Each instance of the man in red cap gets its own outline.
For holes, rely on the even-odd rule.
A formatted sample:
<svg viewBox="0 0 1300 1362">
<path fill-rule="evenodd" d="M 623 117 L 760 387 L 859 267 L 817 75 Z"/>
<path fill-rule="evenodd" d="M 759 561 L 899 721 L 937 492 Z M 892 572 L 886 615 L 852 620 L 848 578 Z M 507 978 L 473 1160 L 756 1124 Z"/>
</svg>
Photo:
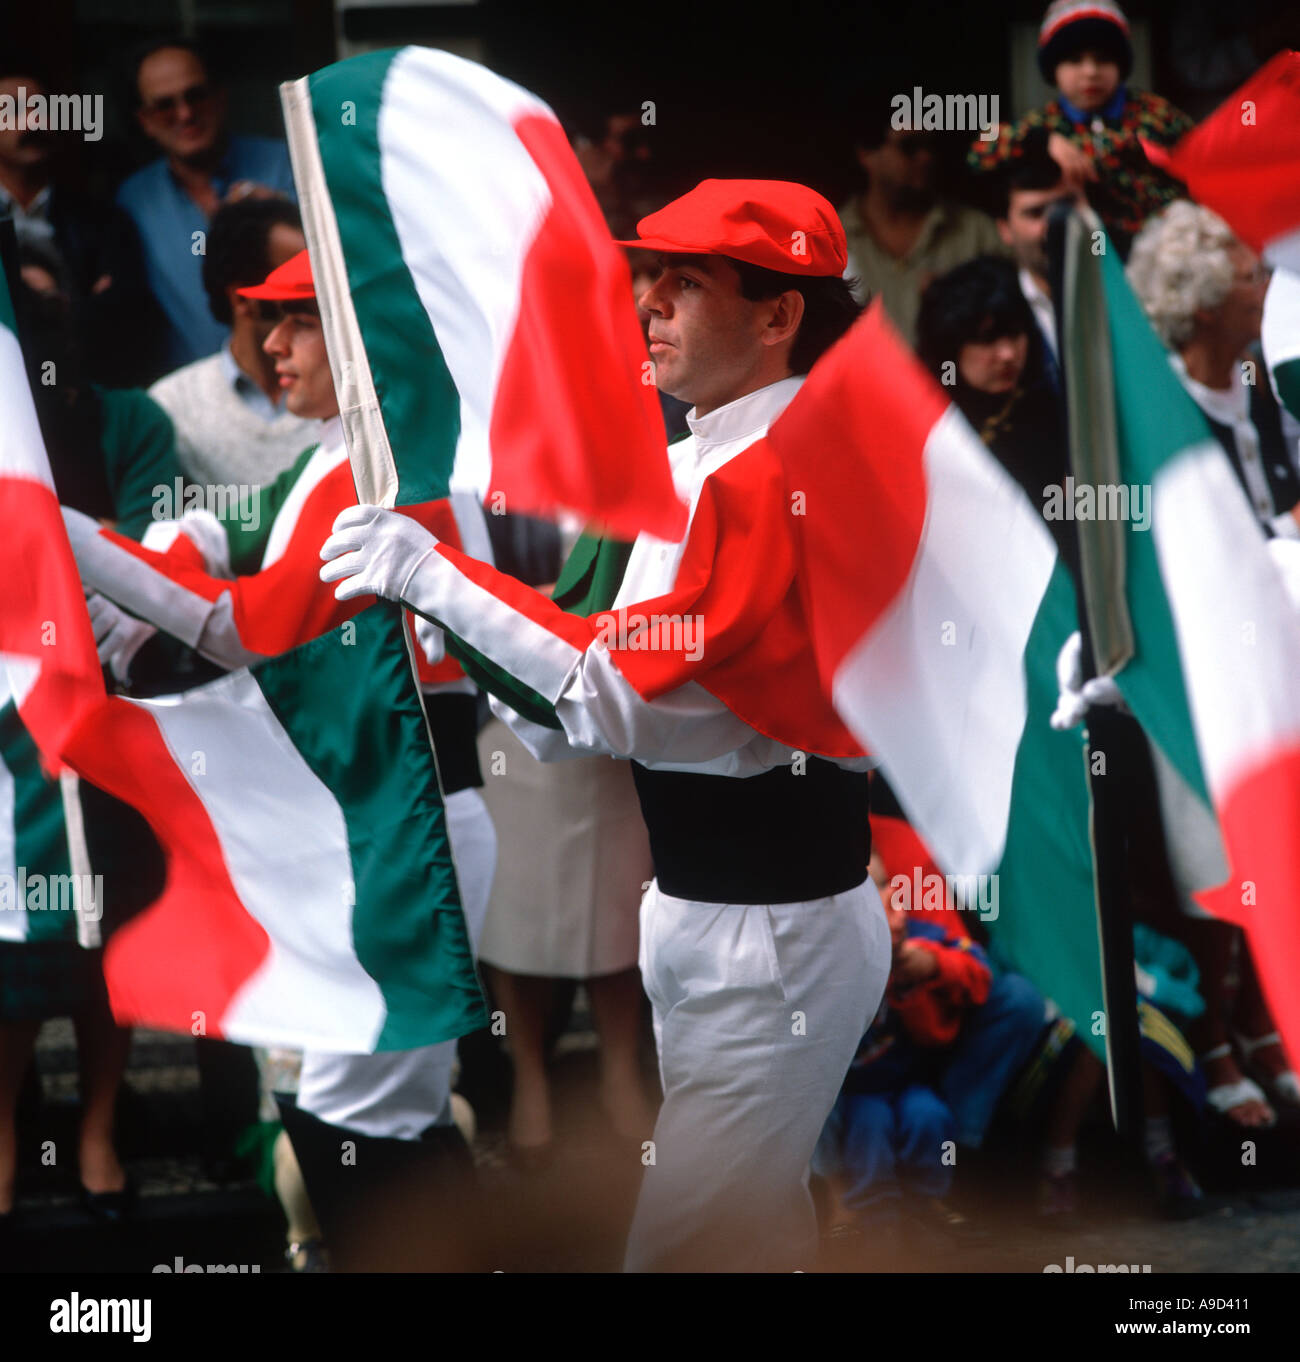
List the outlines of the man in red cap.
<svg viewBox="0 0 1300 1362">
<path fill-rule="evenodd" d="M 627 1269 L 785 1270 L 813 1263 L 816 1226 L 806 1183 L 806 1166 L 854 1051 L 883 993 L 890 961 L 890 930 L 868 875 L 867 759 L 842 732 L 810 754 L 771 729 L 760 731 L 683 670 L 681 684 L 633 684 L 646 640 L 583 635 L 595 612 L 652 610 L 666 598 L 699 600 L 704 652 L 763 636 L 778 684 L 814 673 L 795 664 L 808 653 L 806 629 L 763 630 L 785 607 L 789 509 L 760 439 L 798 390 L 811 365 L 851 324 L 858 311 L 844 280 L 845 235 L 829 202 L 805 186 L 783 182 L 709 180 L 638 224 L 639 247 L 658 252 L 663 271 L 642 297 L 659 386 L 691 403 L 689 436 L 669 448 L 675 482 L 693 517 L 681 545 L 642 535 L 631 546 L 588 540 L 574 550 L 551 603 L 450 553 L 407 515 L 362 506 L 342 514 L 321 552 L 342 599 L 373 593 L 405 602 L 521 682 L 493 706 L 539 757 L 559 757 L 572 750 L 630 757 L 657 870 L 641 910 L 641 969 L 653 1010 L 665 1099 L 653 1135 L 643 1146 L 644 1181 L 627 1247 Z M 789 713 L 830 711 L 815 686 L 792 697 Z M 668 651 L 650 665 L 674 666 Z"/>
<path fill-rule="evenodd" d="M 83 517 L 64 510 L 83 580 L 139 618 L 123 617 L 122 638 L 132 652 L 153 632 L 139 627 L 140 618 L 177 637 L 220 665 L 231 668 L 281 653 L 332 629 L 373 602 L 372 596 L 341 603 L 319 579 L 318 546 L 340 510 L 357 502 L 307 251 L 302 251 L 241 294 L 259 302 L 272 326 L 263 347 L 273 357 L 289 411 L 319 421 L 319 441 L 260 493 L 261 515 L 222 522 L 206 510 L 152 526 L 142 548 Z M 467 1165 L 469 1157 L 452 1122 L 451 1083 L 457 1044 L 452 1041 L 418 1049 L 370 1054 L 304 1053 L 297 1105 L 284 1114 L 327 1240 L 333 1223 L 392 1167 L 410 1170 L 420 1140 L 433 1157 Z M 478 943 L 496 863 L 496 836 L 481 793 L 474 687 L 463 677 L 448 679 L 446 663 L 435 676 L 421 665 L 426 712 L 435 744 L 461 899 L 472 944 Z M 419 508 L 437 534 L 460 538 L 451 507 L 446 501 Z M 339 1150 L 346 1140 L 359 1149 L 355 1167 L 342 1165 Z M 113 656 L 115 670 L 125 676 L 130 657 Z M 156 571 L 141 573 L 141 560 Z"/>
</svg>

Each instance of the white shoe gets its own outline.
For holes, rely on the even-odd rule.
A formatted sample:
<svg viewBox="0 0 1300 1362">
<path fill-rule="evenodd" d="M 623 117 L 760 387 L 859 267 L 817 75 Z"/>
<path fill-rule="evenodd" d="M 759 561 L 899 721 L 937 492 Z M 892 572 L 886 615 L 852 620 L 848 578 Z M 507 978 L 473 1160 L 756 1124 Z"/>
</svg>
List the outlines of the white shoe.
<svg viewBox="0 0 1300 1362">
<path fill-rule="evenodd" d="M 1259 1102 L 1269 1111 L 1269 1119 L 1259 1126 L 1249 1127 L 1242 1124 L 1241 1129 L 1269 1129 L 1277 1124 L 1277 1117 L 1269 1105 L 1264 1092 L 1255 1082 L 1245 1076 L 1232 1083 L 1222 1084 L 1208 1089 L 1206 1096 L 1208 1104 L 1217 1112 L 1224 1115 L 1249 1102 Z M 1225 1043 L 1200 1056 L 1202 1062 L 1226 1057 L 1232 1054 L 1231 1046 Z"/>
</svg>

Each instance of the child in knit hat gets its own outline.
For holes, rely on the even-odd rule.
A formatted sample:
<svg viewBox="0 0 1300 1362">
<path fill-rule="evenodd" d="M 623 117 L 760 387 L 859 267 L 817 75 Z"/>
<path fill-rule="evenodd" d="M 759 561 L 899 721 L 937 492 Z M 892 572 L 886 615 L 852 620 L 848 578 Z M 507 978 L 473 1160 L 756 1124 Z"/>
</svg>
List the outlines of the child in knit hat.
<svg viewBox="0 0 1300 1362">
<path fill-rule="evenodd" d="M 1053 0 L 1045 13 L 1038 39 L 1038 62 L 1044 78 L 1058 89 L 1057 97 L 1013 124 L 1000 126 L 996 141 L 976 141 L 968 154 L 968 166 L 977 172 L 1003 168 L 1024 154 L 1025 139 L 1038 128 L 1047 132 L 1047 147 L 1071 187 L 1082 188 L 1121 253 L 1126 258 L 1130 241 L 1147 219 L 1184 192 L 1178 183 L 1148 163 L 1138 138 L 1170 146 L 1193 126 L 1192 120 L 1158 95 L 1130 90 L 1125 83 L 1133 65 L 1128 21 L 1115 0 Z"/>
</svg>

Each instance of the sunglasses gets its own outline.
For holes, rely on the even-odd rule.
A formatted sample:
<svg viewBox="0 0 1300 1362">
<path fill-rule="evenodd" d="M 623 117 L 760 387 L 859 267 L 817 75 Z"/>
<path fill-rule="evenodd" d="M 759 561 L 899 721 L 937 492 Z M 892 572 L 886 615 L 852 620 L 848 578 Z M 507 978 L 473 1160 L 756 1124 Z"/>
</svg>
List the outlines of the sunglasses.
<svg viewBox="0 0 1300 1362">
<path fill-rule="evenodd" d="M 253 300 L 256 304 L 256 316 L 260 322 L 276 325 L 288 317 L 319 318 L 319 308 L 315 302 L 306 300 L 296 301 L 284 301 L 259 299 Z"/>
<path fill-rule="evenodd" d="M 190 87 L 178 94 L 162 96 L 147 102 L 143 106 L 146 113 L 173 120 L 178 114 L 182 104 L 189 108 L 198 109 L 209 103 L 213 96 L 212 87 L 204 82 Z"/>
</svg>

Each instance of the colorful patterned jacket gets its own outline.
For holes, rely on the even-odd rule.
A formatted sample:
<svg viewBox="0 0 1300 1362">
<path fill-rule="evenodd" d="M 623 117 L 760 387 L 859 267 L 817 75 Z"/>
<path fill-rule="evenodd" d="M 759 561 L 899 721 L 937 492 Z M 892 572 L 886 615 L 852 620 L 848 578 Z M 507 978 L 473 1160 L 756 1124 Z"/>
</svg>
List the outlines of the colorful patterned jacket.
<svg viewBox="0 0 1300 1362">
<path fill-rule="evenodd" d="M 1130 91 L 1106 110 L 1090 117 L 1056 98 L 1012 124 L 1001 124 L 995 141 L 975 140 L 967 155 L 967 167 L 978 172 L 1002 168 L 1024 154 L 1026 140 L 1038 128 L 1067 137 L 1090 156 L 1097 168 L 1098 180 L 1088 185 L 1088 200 L 1123 249 L 1144 223 L 1167 203 L 1185 193 L 1179 183 L 1149 164 L 1138 138 L 1169 147 L 1193 127 L 1193 120 L 1160 96 L 1151 93 Z"/>
</svg>

